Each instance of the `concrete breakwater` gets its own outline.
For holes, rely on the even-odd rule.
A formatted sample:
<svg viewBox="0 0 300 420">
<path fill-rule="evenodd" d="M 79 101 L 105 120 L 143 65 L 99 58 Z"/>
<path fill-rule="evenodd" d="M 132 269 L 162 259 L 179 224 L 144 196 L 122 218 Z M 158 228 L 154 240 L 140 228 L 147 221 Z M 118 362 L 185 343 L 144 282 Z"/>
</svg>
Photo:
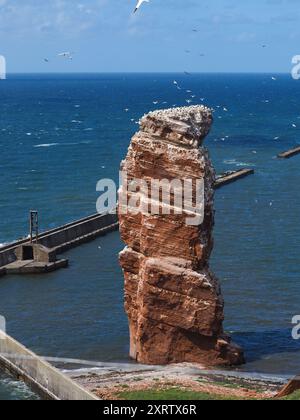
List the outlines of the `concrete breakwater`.
<svg viewBox="0 0 300 420">
<path fill-rule="evenodd" d="M 29 238 L 18 240 L 5 246 L 0 248 L 0 277 L 8 273 L 18 273 L 22 274 L 47 272 L 68 266 L 68 260 L 62 260 L 56 261 L 55 256 L 105 234 L 118 229 L 119 223 L 117 214 L 113 212 L 109 212 L 104 214 L 95 214 L 45 232 L 41 233 L 38 238 L 38 243 L 40 248 L 37 253 L 47 254 L 47 261 L 36 259 L 33 255 L 33 258 L 20 258 L 20 254 L 25 253 L 27 247 L 30 243 Z M 215 185 L 215 190 L 224 186 L 254 173 L 254 169 L 244 169 L 224 174 L 218 176 Z"/>
<path fill-rule="evenodd" d="M 300 147 L 298 146 L 294 148 L 287 151 L 281 153 L 277 155 L 278 158 L 283 159 L 288 159 L 297 155 L 300 154 Z"/>
<path fill-rule="evenodd" d="M 9 336 L 0 331 L 0 367 L 18 379 L 22 380 L 30 386 L 34 392 L 40 395 L 43 399 L 52 400 L 99 400 L 96 396 L 78 384 L 41 358 Z"/>
<path fill-rule="evenodd" d="M 229 172 L 218 176 L 215 183 L 215 189 L 218 189 L 224 186 L 237 181 L 250 175 L 252 175 L 255 173 L 254 169 L 249 168 L 246 168 L 236 171 Z"/>
<path fill-rule="evenodd" d="M 48 251 L 44 251 L 50 255 L 50 260 L 46 263 L 34 260 L 36 258 L 29 258 L 30 262 L 22 261 L 18 255 L 22 252 L 22 248 L 30 244 L 29 238 L 18 240 L 5 246 L 0 248 L 0 277 L 8 273 L 21 273 L 21 274 L 52 271 L 62 267 L 66 267 L 69 261 L 65 260 L 56 261 L 55 256 L 105 234 L 118 229 L 119 223 L 117 214 L 113 212 L 109 212 L 104 214 L 95 214 L 42 233 L 38 236 L 38 243 L 40 247 L 45 247 Z M 254 169 L 244 169 L 220 175 L 216 179 L 215 190 L 224 186 L 254 173 Z M 44 250 L 39 250 L 39 253 Z"/>
<path fill-rule="evenodd" d="M 118 219 L 116 214 L 112 213 L 108 213 L 104 214 L 96 214 L 73 222 L 51 230 L 41 233 L 38 238 L 38 244 L 49 249 L 51 253 L 59 254 L 84 243 L 92 240 L 99 236 L 118 229 Z M 9 264 L 14 263 L 17 259 L 16 250 L 21 247 L 30 243 L 29 239 L 23 239 L 10 244 L 4 247 L 0 248 L 0 276 L 6 273 L 4 267 Z"/>
<path fill-rule="evenodd" d="M 62 226 L 44 232 L 39 235 L 38 240 L 39 245 L 48 248 L 50 254 L 59 254 L 82 244 L 90 241 L 100 236 L 118 229 L 119 225 L 118 217 L 116 213 L 111 212 L 103 214 L 96 214 L 83 218 Z M 30 243 L 29 239 L 25 238 L 14 242 L 0 248 L 0 277 L 6 274 L 5 266 L 16 262 L 18 258 L 16 250 L 21 247 Z M 254 169 L 244 169 L 230 173 L 219 175 L 216 180 L 215 189 L 218 189 L 224 186 L 254 173 Z M 61 260 L 49 267 L 45 272 L 68 265 L 66 260 Z M 26 267 L 23 272 L 26 273 Z"/>
</svg>

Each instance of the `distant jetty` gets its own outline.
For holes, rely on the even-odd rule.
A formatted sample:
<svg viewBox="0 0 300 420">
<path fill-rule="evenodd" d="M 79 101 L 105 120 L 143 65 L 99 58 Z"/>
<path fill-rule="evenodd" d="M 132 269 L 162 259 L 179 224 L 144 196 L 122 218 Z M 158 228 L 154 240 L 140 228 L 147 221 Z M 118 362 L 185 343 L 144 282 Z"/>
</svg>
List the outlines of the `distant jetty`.
<svg viewBox="0 0 300 420">
<path fill-rule="evenodd" d="M 278 158 L 283 159 L 288 159 L 299 154 L 300 154 L 300 146 L 297 146 L 297 147 L 281 153 L 277 155 Z"/>
<path fill-rule="evenodd" d="M 235 182 L 240 179 L 244 178 L 255 173 L 254 169 L 249 168 L 245 168 L 240 170 L 236 171 L 227 172 L 218 176 L 216 181 L 215 184 L 215 189 L 221 188 L 222 186 Z"/>
</svg>

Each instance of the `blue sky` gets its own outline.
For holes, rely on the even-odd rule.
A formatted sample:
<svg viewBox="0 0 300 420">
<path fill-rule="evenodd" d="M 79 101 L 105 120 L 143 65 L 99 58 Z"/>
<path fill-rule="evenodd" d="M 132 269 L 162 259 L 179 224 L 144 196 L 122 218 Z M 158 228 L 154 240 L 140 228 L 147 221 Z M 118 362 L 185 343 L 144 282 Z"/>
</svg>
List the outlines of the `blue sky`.
<svg viewBox="0 0 300 420">
<path fill-rule="evenodd" d="M 300 13 L 299 0 L 150 0 L 150 4 L 144 4 L 136 16 L 132 13 L 137 0 L 0 0 L 0 53 L 6 57 L 9 72 L 74 72 L 163 71 L 218 72 L 229 71 L 258 72 L 264 71 L 275 72 L 289 72 L 291 68 L 291 59 L 293 55 L 300 54 Z M 74 61 L 58 58 L 57 54 L 63 51 L 74 51 Z M 44 58 L 48 58 L 50 63 L 44 62 Z"/>
</svg>

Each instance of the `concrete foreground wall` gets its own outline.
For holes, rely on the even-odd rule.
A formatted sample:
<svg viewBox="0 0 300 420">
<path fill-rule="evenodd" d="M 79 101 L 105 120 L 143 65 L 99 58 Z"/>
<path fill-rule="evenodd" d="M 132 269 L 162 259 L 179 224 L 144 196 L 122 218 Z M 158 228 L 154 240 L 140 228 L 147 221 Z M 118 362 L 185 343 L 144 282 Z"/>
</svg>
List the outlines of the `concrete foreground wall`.
<svg viewBox="0 0 300 420">
<path fill-rule="evenodd" d="M 96 396 L 92 394 L 73 381 L 57 369 L 45 361 L 9 336 L 0 332 L 0 366 L 18 378 L 25 382 L 35 391 L 45 399 L 56 400 L 99 400 Z"/>
<path fill-rule="evenodd" d="M 74 222 L 40 234 L 39 239 L 39 243 L 47 248 L 54 249 L 58 253 L 63 252 L 76 246 L 94 239 L 99 236 L 103 235 L 118 228 L 118 218 L 116 214 L 110 213 L 105 214 L 96 214 L 83 219 L 78 220 Z M 28 239 L 20 240 L 0 249 L 0 267 L 16 261 L 15 249 L 19 246 L 28 243 Z"/>
</svg>

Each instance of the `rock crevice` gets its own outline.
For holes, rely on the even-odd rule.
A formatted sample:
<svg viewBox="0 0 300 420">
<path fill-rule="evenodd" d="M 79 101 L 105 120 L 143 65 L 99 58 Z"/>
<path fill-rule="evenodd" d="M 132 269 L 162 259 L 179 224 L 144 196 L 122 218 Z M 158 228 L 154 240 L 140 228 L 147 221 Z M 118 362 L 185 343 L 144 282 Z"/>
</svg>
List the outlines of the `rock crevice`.
<svg viewBox="0 0 300 420">
<path fill-rule="evenodd" d="M 243 353 L 223 331 L 224 305 L 219 282 L 209 268 L 209 260 L 213 245 L 214 207 L 213 209 L 215 173 L 207 151 L 202 144 L 212 125 L 212 112 L 202 105 L 152 112 L 142 118 L 140 124 L 140 130 L 132 139 L 126 159 L 122 163 L 122 170 L 126 175 L 126 183 L 119 191 L 119 215 L 121 236 L 127 246 L 120 254 L 120 262 L 124 273 L 125 283 L 125 307 L 129 318 L 130 338 L 130 356 L 142 364 L 165 364 L 183 362 L 197 362 L 208 366 L 225 365 L 235 365 L 243 363 Z M 177 214 L 173 200 L 163 204 L 170 209 L 169 214 L 162 214 L 162 206 L 158 206 L 160 211 L 154 214 L 149 210 L 149 204 L 138 211 L 129 205 L 124 212 L 124 206 L 135 193 L 138 203 L 149 202 L 149 190 L 145 191 L 141 188 L 131 190 L 132 182 L 137 179 L 142 180 L 147 187 L 154 180 L 192 180 L 195 184 L 199 179 L 203 184 L 204 198 L 202 219 L 196 224 L 187 224 L 187 211 Z M 176 191 L 170 187 L 171 197 Z M 195 193 L 193 188 L 193 203 Z"/>
</svg>

